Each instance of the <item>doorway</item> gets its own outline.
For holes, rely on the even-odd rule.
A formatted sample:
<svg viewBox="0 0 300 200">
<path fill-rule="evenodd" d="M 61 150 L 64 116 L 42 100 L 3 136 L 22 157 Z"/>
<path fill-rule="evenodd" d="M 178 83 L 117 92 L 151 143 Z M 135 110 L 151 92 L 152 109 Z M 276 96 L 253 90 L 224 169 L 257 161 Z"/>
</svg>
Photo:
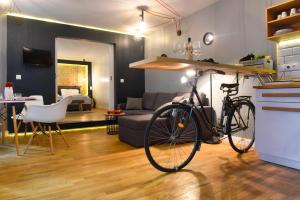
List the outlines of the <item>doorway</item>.
<svg viewBox="0 0 300 200">
<path fill-rule="evenodd" d="M 77 77 L 78 81 L 74 81 L 72 84 L 76 87 L 83 87 L 81 95 L 87 95 L 94 99 L 96 108 L 108 110 L 109 109 L 113 109 L 115 105 L 114 66 L 114 46 L 110 44 L 95 42 L 87 40 L 76 39 L 56 38 L 55 42 L 56 50 L 56 89 L 59 82 L 66 82 L 67 76 L 60 76 L 57 74 L 63 72 L 70 75 L 73 70 L 73 78 Z M 73 63 L 61 63 L 61 61 L 73 61 Z M 83 75 L 87 73 L 87 78 Z M 77 65 L 77 69 L 73 64 Z M 57 88 L 56 94 L 58 94 L 58 90 Z M 89 67 L 91 71 L 88 71 Z M 87 68 L 83 66 L 88 66 Z"/>
</svg>

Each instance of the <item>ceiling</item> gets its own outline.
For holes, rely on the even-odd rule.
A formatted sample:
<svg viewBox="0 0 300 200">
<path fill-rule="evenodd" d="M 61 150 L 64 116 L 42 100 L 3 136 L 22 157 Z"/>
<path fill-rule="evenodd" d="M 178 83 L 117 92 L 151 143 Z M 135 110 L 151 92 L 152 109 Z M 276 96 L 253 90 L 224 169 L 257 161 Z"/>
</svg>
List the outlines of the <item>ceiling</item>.
<svg viewBox="0 0 300 200">
<path fill-rule="evenodd" d="M 145 5 L 147 6 L 152 10 L 170 14 L 167 10 L 160 5 L 154 0 L 14 0 L 21 13 L 22 14 L 36 17 L 45 18 L 70 23 L 107 29 L 129 33 L 134 31 L 136 28 L 140 13 L 139 13 L 136 6 Z M 181 16 L 185 17 L 197 11 L 214 3 L 219 0 L 163 0 L 174 8 Z M 164 20 L 148 14 L 145 14 L 145 21 L 149 27 L 162 23 Z"/>
</svg>

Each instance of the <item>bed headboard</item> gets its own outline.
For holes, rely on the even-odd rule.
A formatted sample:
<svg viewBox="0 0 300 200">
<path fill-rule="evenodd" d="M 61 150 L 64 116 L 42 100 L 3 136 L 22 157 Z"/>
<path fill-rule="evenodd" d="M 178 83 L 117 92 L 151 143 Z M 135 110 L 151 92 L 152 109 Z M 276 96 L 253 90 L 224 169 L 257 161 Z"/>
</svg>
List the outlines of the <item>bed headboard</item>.
<svg viewBox="0 0 300 200">
<path fill-rule="evenodd" d="M 62 94 L 61 91 L 63 89 L 76 89 L 80 92 L 78 93 L 81 94 L 80 87 L 81 86 L 58 86 L 58 94 L 61 95 Z"/>
</svg>

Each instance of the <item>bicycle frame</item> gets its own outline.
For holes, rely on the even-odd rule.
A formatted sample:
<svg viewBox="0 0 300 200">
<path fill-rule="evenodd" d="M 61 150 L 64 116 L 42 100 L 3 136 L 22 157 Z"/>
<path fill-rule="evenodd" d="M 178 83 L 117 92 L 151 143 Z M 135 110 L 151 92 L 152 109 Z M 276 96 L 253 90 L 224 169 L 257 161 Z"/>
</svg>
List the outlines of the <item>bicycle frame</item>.
<svg viewBox="0 0 300 200">
<path fill-rule="evenodd" d="M 195 116 L 200 116 L 206 128 L 208 129 L 213 133 L 219 133 L 226 134 L 226 124 L 227 120 L 226 118 L 229 113 L 233 108 L 236 102 L 246 101 L 250 101 L 251 96 L 240 96 L 232 98 L 230 97 L 238 94 L 238 92 L 237 92 L 233 95 L 229 93 L 224 97 L 223 102 L 221 114 L 220 118 L 220 122 L 215 125 L 214 126 L 213 117 L 213 109 L 211 104 L 211 120 L 210 120 L 202 102 L 198 92 L 197 90 L 197 86 L 198 80 L 200 76 L 196 76 L 193 83 L 192 84 L 192 89 L 187 105 L 191 107 L 191 112 L 195 112 L 198 114 Z M 243 120 L 240 113 L 238 112 L 239 117 L 242 121 L 243 129 L 247 128 L 248 124 Z M 199 109 L 194 103 L 194 99 L 195 95 L 199 103 L 200 107 Z M 236 132 L 242 129 L 240 127 L 232 129 L 232 132 Z M 235 120 L 238 121 L 238 119 Z"/>
</svg>

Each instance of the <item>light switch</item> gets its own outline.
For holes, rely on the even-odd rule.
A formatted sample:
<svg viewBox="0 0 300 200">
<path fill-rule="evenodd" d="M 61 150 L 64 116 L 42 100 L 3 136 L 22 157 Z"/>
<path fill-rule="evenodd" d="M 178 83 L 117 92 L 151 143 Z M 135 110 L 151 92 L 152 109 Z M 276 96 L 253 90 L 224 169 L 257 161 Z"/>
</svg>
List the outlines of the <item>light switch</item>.
<svg viewBox="0 0 300 200">
<path fill-rule="evenodd" d="M 16 75 L 16 80 L 21 80 L 22 79 L 22 75 Z"/>
<path fill-rule="evenodd" d="M 124 83 L 126 81 L 124 79 L 120 79 L 120 83 Z"/>
</svg>

